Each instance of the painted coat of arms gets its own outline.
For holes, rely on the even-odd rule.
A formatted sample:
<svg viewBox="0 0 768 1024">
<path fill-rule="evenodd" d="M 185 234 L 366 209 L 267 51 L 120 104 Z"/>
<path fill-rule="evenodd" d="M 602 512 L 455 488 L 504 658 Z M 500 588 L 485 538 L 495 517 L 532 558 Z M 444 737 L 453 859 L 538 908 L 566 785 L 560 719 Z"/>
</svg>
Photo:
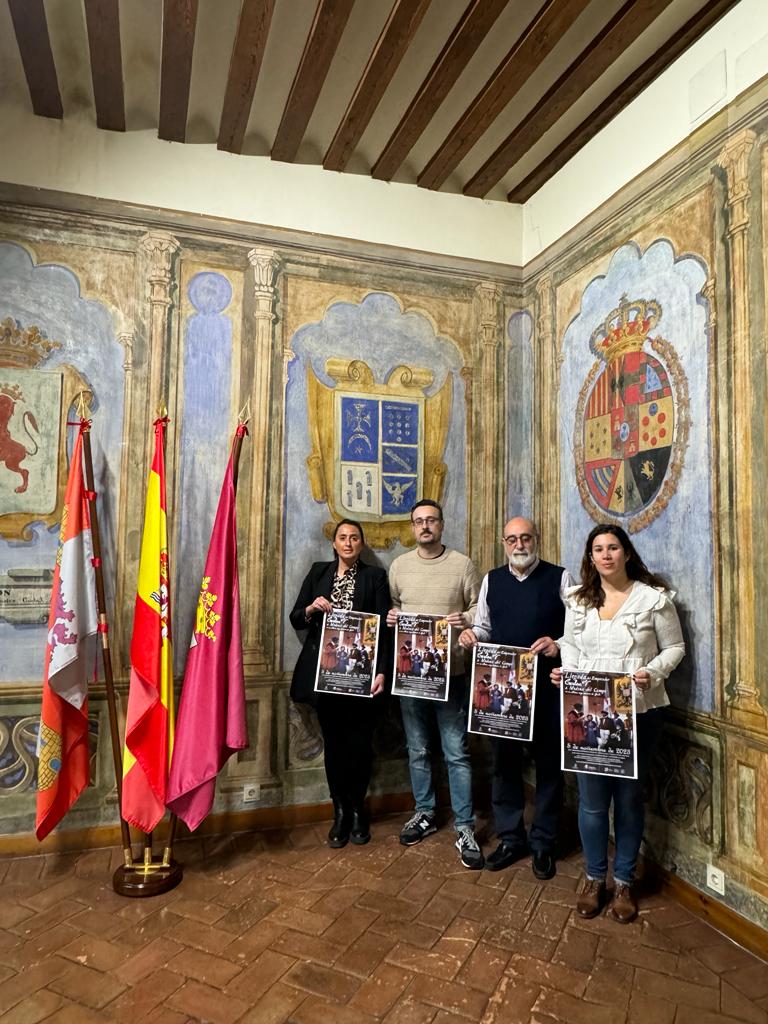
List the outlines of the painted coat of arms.
<svg viewBox="0 0 768 1024">
<path fill-rule="evenodd" d="M 446 469 L 442 459 L 447 433 L 451 399 L 450 378 L 435 395 L 424 394 L 434 380 L 431 371 L 401 365 L 392 370 L 384 384 L 377 383 L 368 364 L 358 360 L 328 359 L 325 370 L 337 382 L 335 387 L 327 387 L 308 369 L 308 405 L 312 452 L 307 461 L 314 500 L 326 502 L 334 520 L 325 525 L 329 537 L 337 521 L 348 515 L 366 523 L 366 536 L 372 547 L 388 547 L 397 540 L 406 545 L 413 543 L 408 513 L 413 503 L 426 493 L 440 501 Z"/>
<path fill-rule="evenodd" d="M 576 412 L 574 453 L 578 486 L 584 507 L 596 522 L 614 522 L 634 533 L 650 524 L 667 504 L 676 489 L 689 433 L 689 408 L 687 382 L 675 350 L 664 338 L 649 336 L 662 318 L 662 308 L 656 300 L 630 302 L 623 295 L 619 304 L 591 335 L 590 348 L 598 360 L 592 367 L 581 390 Z"/>
<path fill-rule="evenodd" d="M 402 517 L 402 513 L 417 499 L 422 483 L 422 446 L 423 398 L 394 400 L 357 394 L 340 394 L 335 396 L 338 424 L 335 437 L 340 449 L 337 454 L 340 506 L 349 513 Z"/>
<path fill-rule="evenodd" d="M 32 539 L 31 523 L 38 521 L 49 527 L 59 522 L 62 514 L 66 481 L 66 451 L 62 443 L 68 410 L 78 392 L 87 390 L 86 384 L 74 368 L 65 364 L 50 370 L 44 369 L 46 359 L 59 343 L 48 339 L 35 327 L 24 328 L 10 317 L 0 321 L 0 536 L 6 539 Z"/>
</svg>

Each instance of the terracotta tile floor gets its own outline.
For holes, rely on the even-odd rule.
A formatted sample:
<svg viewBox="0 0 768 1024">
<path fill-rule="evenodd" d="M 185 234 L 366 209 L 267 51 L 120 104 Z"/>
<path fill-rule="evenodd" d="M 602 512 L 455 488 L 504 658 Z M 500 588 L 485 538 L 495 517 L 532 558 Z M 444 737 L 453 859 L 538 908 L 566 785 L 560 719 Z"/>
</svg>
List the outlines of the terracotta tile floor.
<svg viewBox="0 0 768 1024">
<path fill-rule="evenodd" d="M 603 916 L 589 923 L 577 919 L 573 910 L 581 862 L 577 854 L 560 863 L 554 880 L 537 883 L 527 861 L 502 873 L 472 872 L 461 868 L 447 827 L 414 848 L 401 848 L 396 837 L 405 815 L 376 822 L 370 845 L 332 851 L 323 843 L 328 824 L 179 843 L 178 856 L 185 864 L 185 880 L 174 892 L 149 900 L 127 900 L 112 893 L 110 877 L 121 858 L 117 850 L 0 861 L 0 1024 L 108 1021 L 235 1024 L 461 1024 L 551 1024 L 555 1021 L 591 1024 L 713 1024 L 718 1021 L 768 1023 L 768 967 L 666 898 L 647 896 L 638 921 L 624 927 Z"/>
</svg>

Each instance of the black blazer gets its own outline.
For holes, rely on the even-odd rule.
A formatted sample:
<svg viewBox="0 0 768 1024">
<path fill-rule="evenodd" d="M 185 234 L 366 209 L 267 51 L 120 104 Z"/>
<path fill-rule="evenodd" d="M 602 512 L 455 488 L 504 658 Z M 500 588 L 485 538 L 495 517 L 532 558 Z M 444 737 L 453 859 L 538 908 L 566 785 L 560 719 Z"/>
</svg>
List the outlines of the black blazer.
<svg viewBox="0 0 768 1024">
<path fill-rule="evenodd" d="M 317 695 L 314 689 L 319 653 L 323 616 L 319 612 L 313 615 L 308 624 L 305 615 L 306 608 L 318 595 L 330 599 L 337 562 L 315 562 L 304 580 L 290 617 L 290 622 L 298 632 L 306 629 L 306 636 L 294 670 L 289 694 L 295 702 L 315 704 Z M 358 561 L 357 573 L 352 606 L 353 610 L 377 613 L 381 617 L 377 658 L 375 674 L 382 673 L 388 674 L 392 666 L 392 630 L 386 626 L 386 616 L 391 606 L 391 601 L 387 575 L 385 569 Z"/>
</svg>

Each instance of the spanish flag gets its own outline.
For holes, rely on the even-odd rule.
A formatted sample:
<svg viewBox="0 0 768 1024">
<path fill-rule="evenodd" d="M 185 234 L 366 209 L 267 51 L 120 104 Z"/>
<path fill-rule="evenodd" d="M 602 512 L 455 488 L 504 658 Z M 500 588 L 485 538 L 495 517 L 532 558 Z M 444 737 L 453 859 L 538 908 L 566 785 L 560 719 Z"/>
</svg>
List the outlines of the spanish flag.
<svg viewBox="0 0 768 1024">
<path fill-rule="evenodd" d="M 83 478 L 81 425 L 73 451 L 66 489 L 50 606 L 43 686 L 41 716 L 37 746 L 39 762 L 36 825 L 37 838 L 42 840 L 63 817 L 89 783 L 88 676 L 93 673 L 96 660 L 98 623 L 89 510 Z"/>
<path fill-rule="evenodd" d="M 155 450 L 147 488 L 144 525 L 130 654 L 131 668 L 123 766 L 122 813 L 124 820 L 145 832 L 151 832 L 164 815 L 167 781 L 172 752 L 174 721 L 170 594 L 170 571 L 168 555 L 164 455 L 164 430 L 167 418 L 155 420 Z"/>
</svg>

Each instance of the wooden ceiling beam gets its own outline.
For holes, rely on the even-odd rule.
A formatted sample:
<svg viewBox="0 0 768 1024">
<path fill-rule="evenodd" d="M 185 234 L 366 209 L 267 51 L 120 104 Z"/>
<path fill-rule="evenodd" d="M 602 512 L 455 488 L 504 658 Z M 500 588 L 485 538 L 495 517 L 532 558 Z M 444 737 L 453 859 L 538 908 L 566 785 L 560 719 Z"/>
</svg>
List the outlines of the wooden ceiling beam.
<svg viewBox="0 0 768 1024">
<path fill-rule="evenodd" d="M 590 41 L 578 56 L 512 132 L 465 185 L 463 193 L 468 196 L 483 198 L 531 147 L 562 117 L 571 106 L 621 55 L 674 0 L 628 0 L 594 39 Z"/>
<path fill-rule="evenodd" d="M 118 0 L 84 0 L 97 126 L 104 129 L 125 132 L 125 112 Z"/>
<path fill-rule="evenodd" d="M 574 21 L 588 4 L 590 0 L 548 0 L 542 6 L 503 59 L 419 175 L 417 181 L 419 186 L 431 189 L 439 189 L 536 69 L 551 52 Z"/>
<path fill-rule="evenodd" d="M 189 101 L 193 53 L 199 0 L 164 0 L 162 39 L 160 98 L 158 137 L 168 141 L 184 142 Z"/>
<path fill-rule="evenodd" d="M 508 193 L 509 202 L 524 203 L 547 181 L 558 171 L 593 137 L 663 72 L 705 32 L 709 30 L 728 10 L 735 6 L 738 0 L 709 0 L 709 2 L 675 33 L 659 50 L 625 81 L 594 111 L 544 160 Z"/>
<path fill-rule="evenodd" d="M 63 108 L 50 41 L 43 0 L 8 0 L 11 17 L 28 87 L 33 110 L 37 115 L 59 119 L 63 118 Z"/>
<path fill-rule="evenodd" d="M 390 180 L 398 170 L 501 13 L 509 0 L 471 0 L 464 12 L 373 167 L 372 177 L 383 180 Z"/>
<path fill-rule="evenodd" d="M 355 0 L 318 0 L 315 16 L 295 75 L 271 151 L 271 159 L 292 162 L 297 153 L 353 6 Z"/>
<path fill-rule="evenodd" d="M 242 0 L 237 30 L 233 47 L 219 130 L 217 149 L 234 153 L 241 153 L 253 100 L 264 56 L 275 4 L 275 0 Z"/>
<path fill-rule="evenodd" d="M 432 0 L 395 0 L 392 9 L 323 161 L 323 167 L 328 170 L 344 170 L 408 48 Z"/>
</svg>

